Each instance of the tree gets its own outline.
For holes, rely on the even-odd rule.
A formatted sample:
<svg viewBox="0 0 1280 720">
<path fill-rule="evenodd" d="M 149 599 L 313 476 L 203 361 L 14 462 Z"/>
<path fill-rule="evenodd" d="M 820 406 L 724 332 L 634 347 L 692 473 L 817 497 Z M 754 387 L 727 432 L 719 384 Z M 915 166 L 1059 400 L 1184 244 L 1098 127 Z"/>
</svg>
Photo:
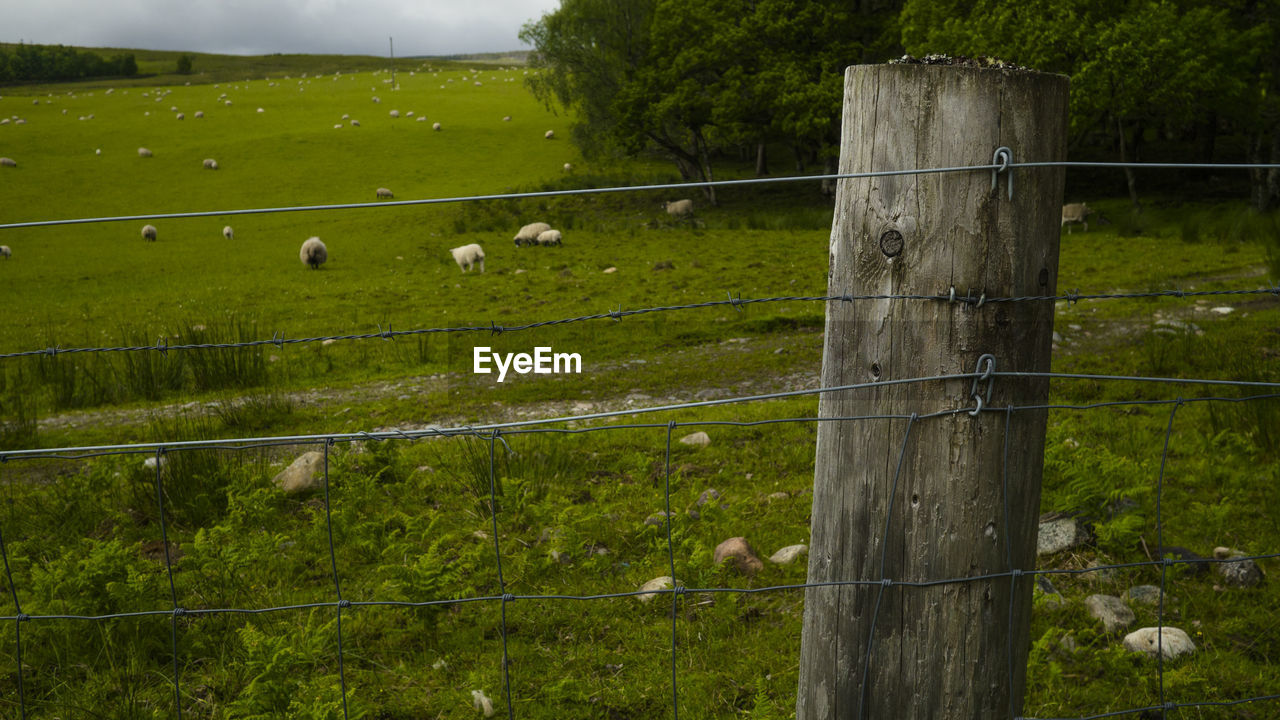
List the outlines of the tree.
<svg viewBox="0 0 1280 720">
<path fill-rule="evenodd" d="M 1121 162 L 1139 161 L 1146 129 L 1183 129 L 1203 120 L 1210 107 L 1206 100 L 1240 96 L 1245 55 L 1224 52 L 1235 45 L 1228 11 L 1188 1 L 1185 8 L 1167 0 L 945 0 L 908 0 L 902 14 L 903 41 L 908 51 L 917 54 L 936 52 L 965 55 L 991 55 L 1046 71 L 1071 75 L 1071 126 L 1074 146 L 1088 132 L 1101 128 L 1114 137 Z M 1134 170 L 1124 169 L 1133 208 L 1141 209 Z"/>
<path fill-rule="evenodd" d="M 193 56 L 184 53 L 179 56 L 176 61 L 177 71 L 178 74 L 191 74 L 194 60 Z"/>
<path fill-rule="evenodd" d="M 729 148 L 755 148 L 758 173 L 766 172 L 765 148 L 772 142 L 792 146 L 800 164 L 810 158 L 834 162 L 838 139 L 844 66 L 869 59 L 881 61 L 897 50 L 896 31 L 886 31 L 894 22 L 901 0 L 862 0 L 854 10 L 839 0 L 564 0 L 560 9 L 523 28 L 520 38 L 534 46 L 532 89 L 545 101 L 556 100 L 577 116 L 574 137 L 587 153 L 610 151 L 632 154 L 654 148 L 672 160 L 684 179 L 714 180 L 713 157 Z M 714 203 L 713 188 L 706 193 Z"/>
</svg>

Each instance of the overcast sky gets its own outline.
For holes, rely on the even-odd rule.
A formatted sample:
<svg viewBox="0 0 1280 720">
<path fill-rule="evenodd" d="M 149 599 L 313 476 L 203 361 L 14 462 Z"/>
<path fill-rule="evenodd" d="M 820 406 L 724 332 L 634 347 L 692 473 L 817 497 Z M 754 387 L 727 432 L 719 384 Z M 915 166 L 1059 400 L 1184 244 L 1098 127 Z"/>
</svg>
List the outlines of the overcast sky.
<svg viewBox="0 0 1280 720">
<path fill-rule="evenodd" d="M 521 25 L 559 7 L 559 0 L 0 0 L 0 41 L 83 46 L 178 50 L 231 54 L 318 53 L 387 55 L 388 37 L 392 37 L 396 56 L 458 54 L 529 49 L 516 37 Z"/>
</svg>

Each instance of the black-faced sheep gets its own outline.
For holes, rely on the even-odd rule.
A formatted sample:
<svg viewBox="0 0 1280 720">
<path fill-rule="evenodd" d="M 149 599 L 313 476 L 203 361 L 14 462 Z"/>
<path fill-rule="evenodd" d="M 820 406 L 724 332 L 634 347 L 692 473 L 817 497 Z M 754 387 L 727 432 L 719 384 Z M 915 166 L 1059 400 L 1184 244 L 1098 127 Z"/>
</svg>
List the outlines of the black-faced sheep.
<svg viewBox="0 0 1280 720">
<path fill-rule="evenodd" d="M 692 200 L 688 199 L 683 199 L 664 203 L 664 208 L 669 215 L 676 217 L 692 217 L 694 208 Z"/>
<path fill-rule="evenodd" d="M 233 229 L 229 226 L 224 226 L 222 233 L 226 240 L 232 240 L 234 236 Z"/>
<path fill-rule="evenodd" d="M 555 229 L 549 229 L 539 234 L 536 239 L 537 245 L 550 246 L 559 246 L 562 242 L 562 235 L 560 231 Z"/>
<path fill-rule="evenodd" d="M 472 243 L 449 250 L 463 273 L 470 271 L 475 263 L 479 264 L 480 272 L 484 273 L 484 261 L 485 255 L 480 245 Z"/>
<path fill-rule="evenodd" d="M 317 237 L 310 237 L 302 244 L 299 255 L 301 262 L 313 269 L 318 269 L 320 265 L 327 261 L 327 249 L 324 243 Z"/>
<path fill-rule="evenodd" d="M 141 233 L 142 238 L 147 241 L 156 241 L 158 234 L 157 229 L 154 225 L 147 224 L 142 228 Z"/>
<path fill-rule="evenodd" d="M 382 198 L 386 198 L 390 199 L 394 197 L 393 193 L 390 189 L 381 187 L 376 189 L 376 197 L 381 199 Z"/>
<path fill-rule="evenodd" d="M 551 230 L 551 226 L 544 222 L 538 222 L 523 226 L 514 238 L 514 242 L 517 247 L 534 244 L 536 243 L 539 235 L 547 230 Z"/>
</svg>

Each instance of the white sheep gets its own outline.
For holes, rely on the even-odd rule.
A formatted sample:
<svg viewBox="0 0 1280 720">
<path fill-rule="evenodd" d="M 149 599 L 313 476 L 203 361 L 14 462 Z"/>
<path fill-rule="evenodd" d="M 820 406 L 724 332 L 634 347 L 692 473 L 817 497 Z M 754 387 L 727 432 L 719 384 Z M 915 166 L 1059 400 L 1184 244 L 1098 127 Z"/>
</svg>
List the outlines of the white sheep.
<svg viewBox="0 0 1280 720">
<path fill-rule="evenodd" d="M 155 226 L 148 224 L 141 229 L 141 235 L 144 240 L 151 241 L 156 241 L 158 232 Z"/>
<path fill-rule="evenodd" d="M 16 167 L 17 165 L 16 161 L 11 158 L 7 157 L 0 157 L 0 166 L 12 167 Z"/>
<path fill-rule="evenodd" d="M 359 127 L 360 125 L 359 121 L 355 119 L 351 119 L 349 124 L 353 127 Z"/>
<path fill-rule="evenodd" d="M 437 122 L 434 122 L 432 128 L 436 131 L 440 131 L 442 128 L 441 123 Z"/>
<path fill-rule="evenodd" d="M 537 222 L 523 226 L 514 238 L 515 245 L 518 247 L 536 243 L 540 234 L 551 229 L 550 225 L 544 222 Z"/>
<path fill-rule="evenodd" d="M 320 265 L 327 261 L 327 249 L 324 243 L 317 237 L 310 237 L 302 244 L 299 255 L 301 262 L 313 269 L 318 269 Z"/>
<path fill-rule="evenodd" d="M 397 110 L 392 109 L 389 113 L 390 117 L 394 119 L 400 117 L 400 114 L 398 110 Z"/>
<path fill-rule="evenodd" d="M 539 234 L 536 239 L 537 245 L 550 246 L 557 246 L 561 245 L 562 239 L 561 231 L 554 229 L 549 229 Z"/>
<path fill-rule="evenodd" d="M 553 139 L 554 137 L 554 131 L 552 130 L 547 130 L 544 136 L 546 140 L 547 139 Z"/>
<path fill-rule="evenodd" d="M 222 233 L 225 239 L 232 240 L 234 236 L 233 230 L 231 226 L 224 226 Z"/>
<path fill-rule="evenodd" d="M 480 272 L 484 273 L 484 261 L 485 255 L 480 245 L 474 243 L 454 248 L 450 250 L 453 257 L 462 272 L 469 272 L 475 263 L 479 264 Z"/>
<path fill-rule="evenodd" d="M 8 246 L 4 245 L 0 245 L 0 256 L 3 256 L 6 260 L 10 258 L 11 254 L 11 250 Z"/>
<path fill-rule="evenodd" d="M 689 199 L 683 199 L 664 203 L 664 208 L 669 215 L 677 217 L 691 217 L 693 214 L 693 202 Z"/>
<path fill-rule="evenodd" d="M 208 169 L 215 170 L 219 169 L 218 163 L 213 159 L 207 158 L 203 160 L 203 168 Z"/>
<path fill-rule="evenodd" d="M 503 119 L 504 122 L 510 122 L 511 120 L 511 116 L 507 115 L 509 116 L 504 116 Z"/>
<path fill-rule="evenodd" d="M 176 115 L 176 119 L 180 120 L 184 120 L 186 118 L 185 117 L 184 113 L 177 113 Z"/>
<path fill-rule="evenodd" d="M 570 163 L 564 163 L 563 168 L 564 172 L 572 172 L 574 168 L 572 164 Z"/>
<path fill-rule="evenodd" d="M 205 116 L 204 115 L 203 111 L 198 111 L 194 113 L 194 117 L 197 119 L 201 119 Z"/>
<path fill-rule="evenodd" d="M 1095 210 L 1088 208 L 1086 203 L 1065 204 L 1062 209 L 1061 223 L 1060 227 L 1067 227 L 1068 234 L 1072 233 L 1069 226 L 1078 223 L 1083 224 L 1084 228 L 1084 232 L 1088 232 L 1088 216 L 1095 213 Z"/>
<path fill-rule="evenodd" d="M 387 188 L 381 187 L 376 189 L 376 198 L 387 198 L 389 199 L 394 197 L 393 192 Z"/>
<path fill-rule="evenodd" d="M 145 158 L 149 158 L 153 156 L 153 152 L 144 147 L 139 147 L 137 152 L 138 152 L 139 157 Z"/>
</svg>

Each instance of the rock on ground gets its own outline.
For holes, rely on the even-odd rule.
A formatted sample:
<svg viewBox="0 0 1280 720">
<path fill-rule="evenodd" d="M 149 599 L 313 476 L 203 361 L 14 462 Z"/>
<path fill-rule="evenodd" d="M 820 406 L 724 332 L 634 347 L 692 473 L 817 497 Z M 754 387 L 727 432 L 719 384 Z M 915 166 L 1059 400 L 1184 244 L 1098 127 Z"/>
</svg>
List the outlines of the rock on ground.
<svg viewBox="0 0 1280 720">
<path fill-rule="evenodd" d="M 1235 560 L 1231 562 L 1216 563 L 1214 568 L 1217 573 L 1222 576 L 1228 586 L 1237 587 L 1252 587 L 1261 583 L 1263 578 L 1261 570 L 1254 560 L 1246 559 L 1246 554 L 1241 551 L 1224 547 L 1219 547 L 1214 549 L 1214 558 L 1221 560 Z"/>
<path fill-rule="evenodd" d="M 667 576 L 660 576 L 647 582 L 639 588 L 640 592 L 653 594 L 645 594 L 635 596 L 643 603 L 649 603 L 657 594 L 653 592 L 674 587 L 673 577 Z"/>
<path fill-rule="evenodd" d="M 1054 519 L 1042 520 L 1039 524 L 1037 542 L 1037 555 L 1047 555 L 1057 553 L 1077 546 L 1087 541 L 1088 533 L 1075 518 L 1064 517 Z"/>
<path fill-rule="evenodd" d="M 802 544 L 798 544 L 785 547 L 780 549 L 770 556 L 769 561 L 775 564 L 789 564 L 807 553 L 808 549 L 806 545 Z"/>
<path fill-rule="evenodd" d="M 1167 660 L 1195 651 L 1196 647 L 1187 634 L 1179 628 L 1167 626 L 1158 629 L 1154 627 L 1142 628 L 1127 635 L 1123 642 L 1125 649 L 1134 652 L 1143 652 L 1153 657 L 1160 651 Z"/>
<path fill-rule="evenodd" d="M 763 564 L 744 537 L 736 537 L 725 540 L 714 549 L 713 560 L 717 566 L 728 560 L 734 568 L 745 574 L 753 574 L 763 569 Z"/>
<path fill-rule="evenodd" d="M 1103 622 L 1104 628 L 1107 632 L 1113 632 L 1124 629 L 1135 621 L 1136 616 L 1123 600 L 1115 596 L 1094 594 L 1087 597 L 1085 601 L 1085 605 L 1092 617 Z"/>
<path fill-rule="evenodd" d="M 705 447 L 709 445 L 711 441 L 709 436 L 706 432 L 700 431 L 686 436 L 679 440 L 680 443 L 696 447 Z"/>
<path fill-rule="evenodd" d="M 279 487 L 287 494 L 298 494 L 323 488 L 324 453 L 317 451 L 309 451 L 301 456 L 273 478 L 273 483 Z"/>
</svg>

